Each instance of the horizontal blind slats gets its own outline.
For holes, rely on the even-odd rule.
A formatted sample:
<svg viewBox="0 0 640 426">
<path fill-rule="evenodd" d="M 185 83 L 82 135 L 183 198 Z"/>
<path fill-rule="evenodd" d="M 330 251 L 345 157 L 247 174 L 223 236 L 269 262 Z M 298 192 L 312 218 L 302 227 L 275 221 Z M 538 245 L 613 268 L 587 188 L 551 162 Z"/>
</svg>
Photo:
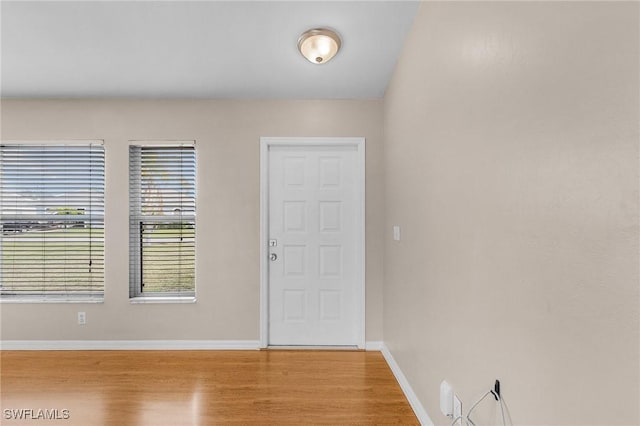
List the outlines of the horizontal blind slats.
<svg viewBox="0 0 640 426">
<path fill-rule="evenodd" d="M 84 145 L 68 145 L 48 144 L 38 145 L 0 144 L 0 223 L 2 227 L 0 286 L 2 295 L 72 296 L 77 295 L 102 295 L 104 288 L 104 150 L 102 145 L 88 143 Z"/>
<path fill-rule="evenodd" d="M 195 147 L 183 144 L 179 146 L 168 146 L 130 145 L 130 269 L 132 288 L 132 294 L 165 293 L 193 293 L 195 288 L 195 222 L 196 174 Z"/>
</svg>

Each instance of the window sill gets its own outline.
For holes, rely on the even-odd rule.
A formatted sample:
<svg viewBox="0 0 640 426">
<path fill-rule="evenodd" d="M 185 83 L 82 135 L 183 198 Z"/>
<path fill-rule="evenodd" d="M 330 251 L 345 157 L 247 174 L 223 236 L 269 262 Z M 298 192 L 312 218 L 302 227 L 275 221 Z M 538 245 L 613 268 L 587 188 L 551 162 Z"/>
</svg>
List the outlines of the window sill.
<svg viewBox="0 0 640 426">
<path fill-rule="evenodd" d="M 0 304 L 52 304 L 50 303 L 59 304 L 100 304 L 104 303 L 104 298 L 100 297 L 92 298 L 75 298 L 53 297 L 7 297 L 5 296 L 0 298 Z"/>
<path fill-rule="evenodd" d="M 130 304 L 187 304 L 196 303 L 196 299 L 195 296 L 178 296 L 164 297 L 143 296 L 139 297 L 135 297 L 130 299 Z"/>
</svg>

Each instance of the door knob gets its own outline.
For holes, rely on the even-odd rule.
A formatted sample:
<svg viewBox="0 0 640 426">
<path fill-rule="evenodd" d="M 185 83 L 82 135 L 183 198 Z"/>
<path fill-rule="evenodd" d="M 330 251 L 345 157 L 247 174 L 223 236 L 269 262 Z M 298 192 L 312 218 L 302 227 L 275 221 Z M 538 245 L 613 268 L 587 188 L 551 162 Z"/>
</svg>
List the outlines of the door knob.
<svg viewBox="0 0 640 426">
<path fill-rule="evenodd" d="M 272 261 L 276 261 L 278 257 L 277 254 L 273 253 L 270 256 L 270 260 Z"/>
</svg>

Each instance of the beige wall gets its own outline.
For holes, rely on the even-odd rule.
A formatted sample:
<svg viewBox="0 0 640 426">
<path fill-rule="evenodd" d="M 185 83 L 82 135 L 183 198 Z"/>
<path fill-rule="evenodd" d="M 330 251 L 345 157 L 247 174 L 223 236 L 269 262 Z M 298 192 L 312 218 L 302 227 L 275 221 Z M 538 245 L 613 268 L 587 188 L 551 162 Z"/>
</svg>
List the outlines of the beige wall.
<svg viewBox="0 0 640 426">
<path fill-rule="evenodd" d="M 367 145 L 367 340 L 382 340 L 384 298 L 384 340 L 436 424 L 448 424 L 438 409 L 438 385 L 447 378 L 467 407 L 499 377 L 514 424 L 639 424 L 638 203 L 638 35 L 639 3 L 423 3 L 383 103 L 375 101 L 2 101 L 2 139 L 98 138 L 107 146 L 106 293 L 104 304 L 80 305 L 49 304 L 1 305 L 2 339 L 204 339 L 259 339 L 259 136 L 366 136 Z M 128 300 L 127 139 L 197 139 L 199 164 L 197 305 L 131 305 Z M 480 418 L 492 422 L 496 406 L 481 406 Z M 391 241 L 391 225 L 402 225 L 402 242 Z M 76 311 L 87 311 L 88 325 L 76 326 Z"/>
<path fill-rule="evenodd" d="M 486 3 L 422 3 L 385 98 L 385 182 L 386 186 L 384 340 L 436 424 L 449 424 L 439 411 L 439 382 L 447 378 L 467 408 L 499 378 L 514 425 L 639 424 L 639 302 L 638 221 L 639 25 L 640 3 L 508 2 Z M 485 424 L 495 424 L 495 401 L 482 407 Z M 391 225 L 402 225 L 402 242 L 391 241 Z"/>
<path fill-rule="evenodd" d="M 2 139 L 104 139 L 106 151 L 106 288 L 104 304 L 0 304 L 2 338 L 8 340 L 169 340 L 178 339 L 201 340 L 255 340 L 259 338 L 259 137 L 264 136 L 362 136 L 366 138 L 367 229 L 366 340 L 382 340 L 382 228 L 383 212 L 382 189 L 382 101 L 123 101 L 107 100 L 85 101 L 30 101 L 2 100 Z M 198 179 L 197 304 L 131 305 L 128 296 L 128 140 L 132 139 L 176 139 L 197 141 Z M 76 325 L 76 311 L 87 312 L 87 325 Z"/>
</svg>

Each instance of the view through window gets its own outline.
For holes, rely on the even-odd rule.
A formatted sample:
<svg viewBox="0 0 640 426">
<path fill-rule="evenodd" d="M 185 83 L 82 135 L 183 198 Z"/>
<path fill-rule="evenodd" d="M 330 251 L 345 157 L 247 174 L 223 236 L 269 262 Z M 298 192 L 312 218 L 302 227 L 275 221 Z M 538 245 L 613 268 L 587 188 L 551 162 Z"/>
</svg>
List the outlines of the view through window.
<svg viewBox="0 0 640 426">
<path fill-rule="evenodd" d="M 130 171 L 130 268 L 131 296 L 190 296 L 195 294 L 195 235 L 196 231 L 195 212 L 195 144 L 192 142 L 167 145 L 131 145 L 129 149 Z"/>
<path fill-rule="evenodd" d="M 0 145 L 0 222 L 2 229 L 0 244 L 0 293 L 3 298 L 20 296 L 25 297 L 102 297 L 104 290 L 104 194 L 105 168 L 104 147 L 100 141 L 93 142 L 53 143 L 21 143 Z"/>
</svg>

